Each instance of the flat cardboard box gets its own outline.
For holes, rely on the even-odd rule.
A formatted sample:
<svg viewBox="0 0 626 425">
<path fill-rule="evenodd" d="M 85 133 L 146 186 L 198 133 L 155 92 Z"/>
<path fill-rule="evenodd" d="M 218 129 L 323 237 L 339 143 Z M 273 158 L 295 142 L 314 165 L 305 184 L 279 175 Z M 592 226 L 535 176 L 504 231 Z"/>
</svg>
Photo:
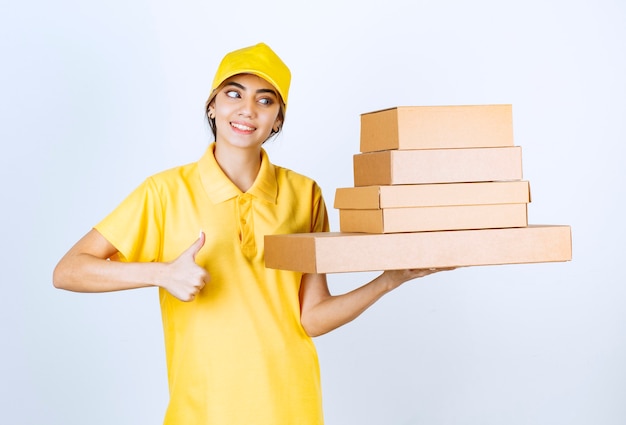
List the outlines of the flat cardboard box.
<svg viewBox="0 0 626 425">
<path fill-rule="evenodd" d="M 397 150 L 355 154 L 353 158 L 354 186 L 444 183 L 459 183 L 472 182 L 522 180 L 522 163 L 521 146 L 512 147 L 414 150 Z"/>
<path fill-rule="evenodd" d="M 535 225 L 521 228 L 468 230 L 382 234 L 348 233 L 337 232 L 321 233 L 308 233 L 265 236 L 265 263 L 268 268 L 288 270 L 306 273 L 331 273 L 373 271 L 414 268 L 435 268 L 570 261 L 572 256 L 571 227 L 566 225 Z"/>
<path fill-rule="evenodd" d="M 529 181 L 521 181 L 493 182 L 459 183 L 374 186 L 350 187 L 336 189 L 334 201 L 334 209 L 371 209 L 438 206 L 530 203 L 531 199 Z"/>
<path fill-rule="evenodd" d="M 361 114 L 360 152 L 368 152 L 395 149 L 414 149 L 496 147 L 513 146 L 512 105 L 461 105 L 457 106 L 402 106 Z"/>
<path fill-rule="evenodd" d="M 528 225 L 527 204 L 494 204 L 492 205 L 466 205 L 375 209 L 369 210 L 339 210 L 340 226 L 340 232 L 390 233 L 432 231 L 518 227 L 524 227 Z"/>
</svg>

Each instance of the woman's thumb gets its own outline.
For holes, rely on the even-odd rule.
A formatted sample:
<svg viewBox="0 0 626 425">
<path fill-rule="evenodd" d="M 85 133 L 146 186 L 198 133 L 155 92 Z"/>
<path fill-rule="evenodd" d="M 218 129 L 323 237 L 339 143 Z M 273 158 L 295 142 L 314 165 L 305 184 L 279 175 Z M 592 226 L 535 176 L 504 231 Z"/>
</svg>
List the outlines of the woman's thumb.
<svg viewBox="0 0 626 425">
<path fill-rule="evenodd" d="M 194 259 L 195 261 L 195 257 L 204 245 L 206 239 L 205 232 L 201 231 L 198 238 L 186 251 L 186 253 L 190 254 Z"/>
</svg>

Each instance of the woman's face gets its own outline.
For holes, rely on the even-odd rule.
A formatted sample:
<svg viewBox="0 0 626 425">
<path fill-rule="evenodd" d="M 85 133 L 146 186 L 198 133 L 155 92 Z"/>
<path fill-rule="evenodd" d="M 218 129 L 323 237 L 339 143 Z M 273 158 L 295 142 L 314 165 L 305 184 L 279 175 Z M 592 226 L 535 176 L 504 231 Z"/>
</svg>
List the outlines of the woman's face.
<svg viewBox="0 0 626 425">
<path fill-rule="evenodd" d="M 213 100 L 209 106 L 209 114 L 215 115 L 216 143 L 227 143 L 241 148 L 260 147 L 268 138 L 273 129 L 275 130 L 281 126 L 279 115 L 281 101 L 276 89 L 264 79 L 252 74 L 239 74 L 228 79 L 222 84 Z"/>
</svg>

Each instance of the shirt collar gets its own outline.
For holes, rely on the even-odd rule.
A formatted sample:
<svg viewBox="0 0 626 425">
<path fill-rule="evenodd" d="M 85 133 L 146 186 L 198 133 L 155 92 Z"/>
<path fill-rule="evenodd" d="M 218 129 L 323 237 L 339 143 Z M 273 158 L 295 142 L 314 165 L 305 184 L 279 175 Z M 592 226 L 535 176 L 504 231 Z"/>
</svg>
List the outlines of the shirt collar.
<svg viewBox="0 0 626 425">
<path fill-rule="evenodd" d="M 216 160 L 214 155 L 215 145 L 214 141 L 207 149 L 204 154 L 198 162 L 200 178 L 205 191 L 210 200 L 215 204 L 223 202 L 227 200 L 238 196 L 242 194 L 241 190 L 225 175 Z M 246 193 L 269 203 L 276 203 L 277 195 L 278 190 L 274 165 L 270 163 L 269 158 L 264 149 L 261 149 L 261 162 L 260 169 L 253 185 Z"/>
</svg>

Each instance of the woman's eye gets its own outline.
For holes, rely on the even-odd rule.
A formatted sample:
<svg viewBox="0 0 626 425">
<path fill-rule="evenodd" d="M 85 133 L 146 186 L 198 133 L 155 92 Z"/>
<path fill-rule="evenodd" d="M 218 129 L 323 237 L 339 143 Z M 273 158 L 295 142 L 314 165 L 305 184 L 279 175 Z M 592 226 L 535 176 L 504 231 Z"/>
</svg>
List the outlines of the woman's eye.
<svg viewBox="0 0 626 425">
<path fill-rule="evenodd" d="M 264 105 L 270 105 L 274 102 L 270 99 L 268 98 L 263 98 L 259 100 L 259 104 L 260 103 Z"/>
<path fill-rule="evenodd" d="M 231 98 L 236 98 L 240 97 L 239 93 L 238 92 L 233 90 L 230 90 L 225 93 L 226 95 L 227 96 Z"/>
</svg>

